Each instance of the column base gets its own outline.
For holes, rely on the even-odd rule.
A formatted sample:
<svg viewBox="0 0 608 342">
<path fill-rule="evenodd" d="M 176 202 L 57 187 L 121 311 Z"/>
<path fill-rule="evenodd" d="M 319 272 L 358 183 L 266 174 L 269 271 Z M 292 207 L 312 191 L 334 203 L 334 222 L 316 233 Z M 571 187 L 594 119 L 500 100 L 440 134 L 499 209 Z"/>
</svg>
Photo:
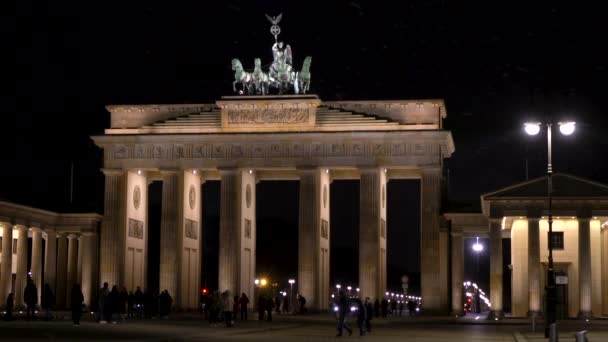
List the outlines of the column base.
<svg viewBox="0 0 608 342">
<path fill-rule="evenodd" d="M 466 315 L 466 312 L 463 310 L 459 310 L 461 311 L 454 311 L 450 312 L 450 315 L 453 316 L 458 317 L 462 317 Z"/>
<path fill-rule="evenodd" d="M 528 311 L 527 316 L 527 317 L 532 318 L 538 318 L 543 317 L 543 313 L 540 311 Z"/>
<path fill-rule="evenodd" d="M 590 311 L 580 311 L 578 314 L 577 318 L 580 320 L 587 320 L 593 318 L 593 313 Z"/>
<path fill-rule="evenodd" d="M 504 312 L 501 310 L 493 310 L 489 312 L 487 319 L 490 320 L 496 320 L 503 319 L 504 317 Z"/>
</svg>

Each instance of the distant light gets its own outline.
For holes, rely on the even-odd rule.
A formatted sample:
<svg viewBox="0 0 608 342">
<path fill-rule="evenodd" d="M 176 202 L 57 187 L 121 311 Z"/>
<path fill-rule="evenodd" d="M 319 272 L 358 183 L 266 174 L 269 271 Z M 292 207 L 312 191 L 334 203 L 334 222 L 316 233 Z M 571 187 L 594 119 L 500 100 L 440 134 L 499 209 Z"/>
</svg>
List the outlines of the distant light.
<svg viewBox="0 0 608 342">
<path fill-rule="evenodd" d="M 524 129 L 527 134 L 530 135 L 537 135 L 540 131 L 540 123 L 525 123 L 524 125 Z"/>
<path fill-rule="evenodd" d="M 196 174 L 198 172 L 195 170 L 193 170 L 193 174 Z"/>
<path fill-rule="evenodd" d="M 141 175 L 142 171 L 141 170 L 137 170 L 137 174 L 140 175 Z"/>
<path fill-rule="evenodd" d="M 385 295 L 388 296 L 389 294 L 389 292 L 386 292 Z"/>
<path fill-rule="evenodd" d="M 260 279 L 255 279 L 254 282 L 257 286 L 258 285 L 260 281 L 258 280 Z"/>
<path fill-rule="evenodd" d="M 351 286 L 347 286 L 348 291 L 349 291 L 353 288 Z"/>
<path fill-rule="evenodd" d="M 332 293 L 331 298 L 335 298 L 334 293 L 333 295 Z"/>
<path fill-rule="evenodd" d="M 383 171 L 384 171 L 385 174 L 387 171 L 387 169 L 385 167 Z"/>
<path fill-rule="evenodd" d="M 479 243 L 479 239 L 478 236 L 476 242 L 473 246 L 473 250 L 476 252 L 480 252 L 483 251 L 484 248 L 482 244 Z"/>
<path fill-rule="evenodd" d="M 360 288 L 356 288 L 356 291 L 359 292 L 360 292 Z"/>
<path fill-rule="evenodd" d="M 325 169 L 325 172 L 328 173 L 329 173 L 329 169 Z"/>
<path fill-rule="evenodd" d="M 250 175 L 251 175 L 253 171 L 251 169 L 248 171 Z"/>
<path fill-rule="evenodd" d="M 287 295 L 287 293 L 286 292 L 282 292 L 282 294 L 285 298 Z"/>
<path fill-rule="evenodd" d="M 295 282 L 295 280 L 293 279 L 289 279 L 288 282 L 290 284 L 294 284 Z"/>
<path fill-rule="evenodd" d="M 338 312 L 339 309 L 338 306 L 334 306 L 334 310 L 333 308 L 334 312 Z M 332 296 L 333 298 L 333 295 Z"/>
<path fill-rule="evenodd" d="M 338 283 L 336 286 L 337 289 L 340 289 L 341 287 L 340 283 L 339 285 Z"/>
<path fill-rule="evenodd" d="M 575 130 L 575 122 L 562 122 L 564 123 L 559 123 L 558 122 L 560 131 L 562 134 L 567 136 L 572 134 Z"/>
<path fill-rule="evenodd" d="M 264 278 L 263 277 L 260 281 L 261 286 L 266 286 L 267 284 L 267 280 Z"/>
<path fill-rule="evenodd" d="M 355 306 L 351 306 L 350 311 L 351 309 L 351 312 L 357 311 L 357 307 Z"/>
</svg>

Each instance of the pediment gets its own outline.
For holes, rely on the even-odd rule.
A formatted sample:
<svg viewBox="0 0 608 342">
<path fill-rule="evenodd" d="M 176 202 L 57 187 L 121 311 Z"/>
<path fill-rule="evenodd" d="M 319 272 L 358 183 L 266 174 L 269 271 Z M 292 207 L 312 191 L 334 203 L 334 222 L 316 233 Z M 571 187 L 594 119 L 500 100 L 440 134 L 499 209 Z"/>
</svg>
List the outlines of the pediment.
<svg viewBox="0 0 608 342">
<path fill-rule="evenodd" d="M 553 191 L 553 198 L 608 198 L 608 185 L 607 185 L 571 175 L 562 173 L 557 173 L 552 175 Z M 547 197 L 548 177 L 546 176 L 517 184 L 489 193 L 482 195 L 482 201 L 496 199 L 518 199 L 541 198 Z"/>
</svg>

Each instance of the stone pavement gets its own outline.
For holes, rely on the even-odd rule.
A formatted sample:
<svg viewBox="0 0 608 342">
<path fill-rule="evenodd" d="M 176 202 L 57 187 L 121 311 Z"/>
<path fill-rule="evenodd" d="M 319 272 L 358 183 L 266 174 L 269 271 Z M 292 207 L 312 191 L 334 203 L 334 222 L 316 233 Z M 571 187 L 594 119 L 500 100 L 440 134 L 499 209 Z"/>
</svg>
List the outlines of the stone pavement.
<svg viewBox="0 0 608 342">
<path fill-rule="evenodd" d="M 221 325 L 212 327 L 197 314 L 180 314 L 169 320 L 130 320 L 121 324 L 108 324 L 102 325 L 94 322 L 92 317 L 88 314 L 80 327 L 73 327 L 66 312 L 65 319 L 47 322 L 41 321 L 28 322 L 21 320 L 10 322 L 0 321 L 0 341 L 31 341 L 35 340 L 68 341 L 94 340 L 99 341 L 114 340 L 121 341 L 320 341 L 349 340 L 390 341 L 395 340 L 428 342 L 441 341 L 457 342 L 462 341 L 543 341 L 541 332 L 533 334 L 525 320 L 515 320 L 507 319 L 499 322 L 470 319 L 458 319 L 451 317 L 401 317 L 373 320 L 373 333 L 360 338 L 356 329 L 351 337 L 336 338 L 336 321 L 331 315 L 325 314 L 302 316 L 275 316 L 274 322 L 262 322 L 254 320 L 243 322 L 238 321 L 234 328 L 226 328 Z M 560 325 L 562 341 L 573 341 L 572 333 L 582 327 L 588 328 L 590 341 L 608 341 L 608 321 L 594 321 L 582 326 L 584 322 L 568 321 Z"/>
</svg>

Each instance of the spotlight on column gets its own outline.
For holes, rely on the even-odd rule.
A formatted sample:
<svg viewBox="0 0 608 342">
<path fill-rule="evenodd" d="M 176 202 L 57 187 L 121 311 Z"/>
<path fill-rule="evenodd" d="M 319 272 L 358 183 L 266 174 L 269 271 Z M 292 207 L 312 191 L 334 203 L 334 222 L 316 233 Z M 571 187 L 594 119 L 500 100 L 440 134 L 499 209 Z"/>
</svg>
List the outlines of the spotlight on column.
<svg viewBox="0 0 608 342">
<path fill-rule="evenodd" d="M 137 174 L 140 175 L 142 174 L 142 171 L 141 170 L 137 170 Z"/>
<path fill-rule="evenodd" d="M 537 135 L 540 131 L 540 123 L 525 123 L 524 125 L 524 129 L 527 134 L 530 135 Z"/>
<path fill-rule="evenodd" d="M 325 172 L 328 173 L 329 173 L 329 169 L 325 169 Z"/>
<path fill-rule="evenodd" d="M 195 170 L 193 170 L 193 174 L 197 174 L 197 171 Z"/>
<path fill-rule="evenodd" d="M 252 169 L 248 169 L 250 170 L 248 171 L 250 175 L 254 172 L 253 171 Z"/>
</svg>

